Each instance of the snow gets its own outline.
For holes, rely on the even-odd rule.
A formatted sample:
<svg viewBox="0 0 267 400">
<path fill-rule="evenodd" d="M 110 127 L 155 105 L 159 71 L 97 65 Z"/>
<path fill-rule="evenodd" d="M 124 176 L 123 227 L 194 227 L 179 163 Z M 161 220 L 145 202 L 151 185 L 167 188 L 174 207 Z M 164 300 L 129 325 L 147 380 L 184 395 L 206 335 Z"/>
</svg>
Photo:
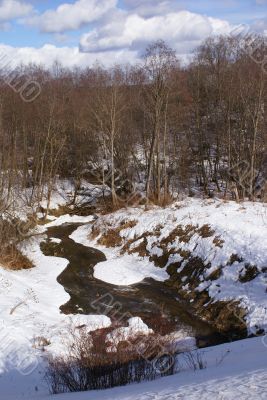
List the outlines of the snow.
<svg viewBox="0 0 267 400">
<path fill-rule="evenodd" d="M 34 367 L 39 361 L 39 353 L 34 349 L 37 338 L 44 338 L 47 342 L 46 350 L 54 353 L 61 353 L 64 347 L 64 341 L 71 329 L 86 324 L 89 331 L 110 326 L 111 322 L 108 317 L 99 315 L 65 315 L 60 313 L 59 307 L 69 300 L 69 296 L 57 281 L 57 277 L 67 266 L 68 260 L 61 258 L 44 256 L 39 246 L 44 236 L 40 236 L 24 243 L 23 251 L 33 262 L 35 267 L 29 270 L 11 271 L 0 268 L 0 354 L 0 373 L 6 373 L 14 368 L 21 369 L 28 369 Z M 29 360 L 23 360 L 24 354 L 29 354 Z"/>
<path fill-rule="evenodd" d="M 76 190 L 74 182 L 72 182 L 68 179 L 57 179 L 54 185 L 54 189 L 52 192 L 49 204 L 49 209 L 57 209 L 61 206 L 64 206 L 72 201 Z M 76 204 L 82 204 L 86 202 L 90 201 L 91 204 L 95 204 L 96 200 L 104 195 L 106 196 L 110 194 L 110 190 L 108 186 L 104 185 L 100 185 L 92 184 L 83 179 L 82 178 L 80 185 L 81 189 L 78 191 L 78 195 L 76 197 Z M 43 208 L 47 208 L 47 201 L 45 198 L 40 204 Z"/>
<path fill-rule="evenodd" d="M 38 368 L 33 374 L 26 378 L 15 372 L 9 375 L 5 375 L 0 378 L 1 392 L 4 400 L 113 400 L 198 400 L 233 400 L 237 398 L 244 400 L 256 399 L 263 400 L 267 399 L 267 349 L 262 338 L 254 338 L 207 348 L 200 351 L 201 356 L 206 365 L 206 369 L 193 371 L 182 362 L 184 356 L 180 355 L 182 367 L 180 372 L 172 376 L 161 378 L 151 382 L 146 382 L 100 391 L 94 391 L 78 393 L 69 393 L 52 396 L 48 395 L 44 385 L 39 383 L 36 391 L 35 386 L 38 382 L 38 373 L 42 371 Z M 32 383 L 31 392 L 26 384 L 27 381 Z"/>
<path fill-rule="evenodd" d="M 196 349 L 196 339 L 193 337 L 188 336 L 187 332 L 181 329 L 181 330 L 173 332 L 165 336 L 166 341 L 169 341 L 171 349 L 172 350 L 176 349 L 177 352 L 187 352 Z"/>
<path fill-rule="evenodd" d="M 32 259 L 35 268 L 22 271 L 8 271 L 0 267 L 0 387 L 2 400 L 105 400 L 109 399 L 124 400 L 237 399 L 267 399 L 267 343 L 266 336 L 216 346 L 201 350 L 207 368 L 200 371 L 192 371 L 181 361 L 181 371 L 176 375 L 149 382 L 98 392 L 90 392 L 50 396 L 43 379 L 45 365 L 43 359 L 44 353 L 61 354 L 65 351 L 70 331 L 85 324 L 88 331 L 111 326 L 110 318 L 102 315 L 63 315 L 58 308 L 69 300 L 69 296 L 57 281 L 57 276 L 67 267 L 68 259 L 44 256 L 40 249 L 40 243 L 45 236 L 40 235 L 23 244 L 22 251 Z M 249 332 L 255 331 L 255 327 L 267 327 L 267 275 L 264 269 L 267 265 L 267 210 L 264 204 L 247 202 L 240 204 L 215 200 L 205 201 L 194 199 L 187 199 L 164 209 L 155 206 L 147 211 L 141 207 L 119 211 L 111 215 L 100 217 L 96 224 L 103 230 L 118 226 L 124 221 L 137 221 L 134 227 L 121 230 L 120 234 L 125 242 L 137 239 L 131 246 L 132 251 L 140 241 L 140 236 L 148 233 L 147 250 L 150 255 L 162 256 L 160 241 L 168 236 L 177 225 L 187 225 L 202 226 L 207 223 L 215 233 L 210 237 L 204 238 L 195 232 L 187 243 L 174 240 L 167 248 L 187 250 L 202 258 L 207 266 L 197 290 L 208 290 L 213 300 L 239 300 L 248 311 L 246 318 Z M 69 223 L 87 223 L 75 231 L 70 237 L 77 242 L 103 250 L 108 260 L 95 266 L 95 277 L 115 285 L 132 285 L 148 277 L 158 280 L 168 279 L 166 268 L 158 268 L 146 257 L 142 258 L 137 253 L 120 255 L 120 248 L 106 249 L 98 245 L 96 240 L 89 239 L 94 217 L 80 217 L 67 215 L 56 219 L 44 226 L 38 228 L 35 232 L 43 234 L 48 227 Z M 140 318 L 131 318 L 128 327 L 116 328 L 108 338 L 115 345 L 123 337 L 141 332 L 145 334 L 151 333 L 149 328 Z M 246 263 L 257 266 L 261 273 L 250 282 L 241 283 L 238 279 Z M 186 351 L 195 347 L 195 340 L 177 332 L 172 337 L 178 348 Z M 222 275 L 214 281 L 209 279 L 210 274 L 222 266 Z M 180 253 L 170 254 L 167 264 L 181 261 Z M 232 254 L 241 256 L 243 261 L 229 265 L 228 261 Z M 214 246 L 213 240 L 216 236 L 224 241 L 222 247 Z M 48 340 L 44 352 L 40 343 L 43 339 Z M 53 205 L 58 204 L 59 199 L 53 198 Z M 183 287 L 189 291 L 188 284 Z M 180 268 L 186 268 L 186 262 Z"/>
<path fill-rule="evenodd" d="M 46 237 L 43 233 L 48 227 L 60 225 L 66 223 L 83 223 L 92 221 L 93 216 L 85 217 L 65 215 L 45 225 L 37 227 L 36 232 L 40 234 L 22 243 L 21 250 L 33 263 L 35 267 L 28 270 L 10 271 L 0 267 L 0 325 L 1 329 L 0 338 L 1 345 L 0 372 L 10 370 L 10 359 L 26 353 L 33 354 L 33 364 L 38 356 L 33 349 L 36 338 L 44 338 L 49 343 L 45 348 L 52 353 L 59 353 L 64 347 L 64 338 L 69 335 L 71 329 L 84 324 L 91 330 L 110 326 L 111 322 L 109 318 L 103 315 L 90 315 L 86 316 L 78 315 L 68 315 L 61 314 L 59 307 L 68 301 L 70 297 L 61 285 L 57 282 L 57 278 L 68 265 L 68 260 L 57 257 L 47 257 L 40 251 L 40 244 Z M 58 239 L 52 237 L 51 242 L 60 243 Z"/>
<path fill-rule="evenodd" d="M 84 225 L 76 229 L 69 237 L 76 242 L 88 247 L 92 246 L 103 251 L 108 261 L 98 263 L 94 268 L 94 277 L 107 283 L 119 286 L 129 286 L 140 282 L 147 278 L 152 278 L 158 281 L 163 281 L 169 278 L 165 269 L 161 269 L 156 267 L 146 259 L 132 255 L 128 255 L 128 254 L 121 256 L 113 249 L 108 249 L 103 246 L 100 246 L 93 242 L 88 238 L 88 226 Z"/>
<path fill-rule="evenodd" d="M 87 217 L 74 215 L 65 214 L 50 222 L 44 226 L 46 228 L 58 226 L 68 223 L 86 223 L 90 222 L 94 220 L 94 218 L 92 215 L 86 216 Z"/>
<path fill-rule="evenodd" d="M 148 327 L 142 320 L 141 318 L 137 317 L 133 317 L 128 320 L 128 327 L 122 327 L 115 329 L 109 334 L 108 334 L 106 338 L 106 342 L 109 343 L 109 350 L 114 351 L 116 351 L 116 347 L 119 343 L 123 341 L 128 341 L 126 340 L 131 339 L 141 334 L 144 335 L 148 335 L 153 333 L 153 330 Z"/>
<path fill-rule="evenodd" d="M 92 242 L 88 237 L 91 230 L 91 225 L 83 225 L 79 227 L 69 236 L 69 237 L 77 243 L 90 247 L 90 246 L 92 243 Z"/>
<path fill-rule="evenodd" d="M 167 279 L 168 275 L 166 271 L 156 267 L 150 262 L 144 262 L 144 260 L 138 260 L 134 257 L 129 255 L 125 255 L 117 259 L 110 259 L 106 261 L 98 263 L 94 268 L 94 277 L 107 283 L 120 286 L 131 285 L 135 284 L 142 281 L 146 278 L 152 278 L 158 281 L 163 281 Z"/>
<path fill-rule="evenodd" d="M 52 243 L 59 244 L 61 243 L 61 239 L 57 238 L 50 238 L 50 242 Z"/>
<path fill-rule="evenodd" d="M 196 230 L 187 241 L 179 241 L 179 236 L 167 245 L 168 250 L 173 250 L 174 254 L 170 254 L 168 261 L 164 269 L 157 268 L 147 257 L 142 258 L 136 253 L 129 255 L 121 255 L 121 247 L 107 249 L 97 243 L 97 239 L 91 240 L 89 236 L 92 229 L 92 224 L 78 228 L 72 235 L 72 239 L 85 245 L 101 249 L 107 257 L 107 261 L 96 266 L 94 275 L 98 278 L 115 285 L 131 285 L 147 277 L 162 280 L 167 279 L 166 268 L 170 263 L 182 261 L 178 250 L 190 252 L 194 257 L 200 257 L 206 266 L 203 276 L 199 277 L 201 283 L 198 287 L 197 291 L 208 290 L 210 297 L 215 301 L 219 300 L 226 301 L 235 300 L 239 301 L 241 306 L 247 310 L 246 321 L 249 333 L 254 333 L 260 328 L 267 330 L 267 298 L 266 294 L 267 282 L 267 250 L 267 204 L 247 202 L 239 203 L 215 199 L 205 200 L 189 198 L 165 208 L 153 206 L 148 211 L 143 207 L 120 210 L 112 214 L 101 216 L 94 224 L 103 233 L 109 229 L 117 228 L 130 221 L 135 222 L 136 226 L 123 229 L 119 232 L 124 244 L 130 243 L 131 253 L 143 240 L 142 236 L 146 236 L 147 242 L 146 249 L 149 255 L 161 257 L 162 253 L 160 242 L 169 236 L 172 231 L 178 226 L 184 227 L 191 225 Z M 254 279 L 248 282 L 241 283 L 239 279 L 244 269 L 247 264 L 256 266 L 261 273 Z M 197 229 L 207 224 L 213 232 L 210 237 L 202 237 Z M 210 280 L 210 274 L 220 268 L 222 273 L 218 279 Z M 238 255 L 242 260 L 231 265 L 229 261 L 232 255 Z M 178 271 L 187 267 L 185 260 Z M 215 240 L 221 240 L 220 246 L 214 244 Z M 183 285 L 185 289 L 189 290 L 188 285 Z"/>
<path fill-rule="evenodd" d="M 83 393 L 58 395 L 50 400 L 109 400 L 113 399 L 120 400 L 211 400 L 235 400 L 237 397 L 243 400 L 258 399 L 266 400 L 267 394 L 267 365 L 266 360 L 267 354 L 267 350 L 263 345 L 260 339 L 256 338 L 210 348 L 203 351 L 203 358 L 207 363 L 207 368 L 195 372 L 188 370 L 175 375 L 150 382 L 127 386 L 104 391 L 95 391 Z"/>
</svg>

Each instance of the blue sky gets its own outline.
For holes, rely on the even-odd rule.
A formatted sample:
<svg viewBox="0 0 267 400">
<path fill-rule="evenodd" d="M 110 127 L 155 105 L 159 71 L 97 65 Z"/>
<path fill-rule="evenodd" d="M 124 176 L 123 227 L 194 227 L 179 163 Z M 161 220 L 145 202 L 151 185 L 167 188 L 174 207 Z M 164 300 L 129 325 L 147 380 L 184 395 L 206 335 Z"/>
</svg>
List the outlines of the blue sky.
<svg viewBox="0 0 267 400">
<path fill-rule="evenodd" d="M 21 61 L 22 53 L 26 62 L 30 61 L 46 63 L 51 63 L 55 58 L 67 64 L 73 64 L 71 57 L 76 57 L 78 64 L 83 64 L 98 59 L 111 62 L 114 57 L 116 61 L 134 61 L 148 42 L 161 38 L 169 42 L 181 56 L 189 54 L 193 48 L 208 36 L 215 34 L 228 33 L 238 24 L 248 24 L 252 30 L 267 34 L 267 0 L 91 0 L 0 0 L 0 49 L 11 52 L 14 59 Z M 68 48 L 70 56 L 66 58 Z"/>
</svg>

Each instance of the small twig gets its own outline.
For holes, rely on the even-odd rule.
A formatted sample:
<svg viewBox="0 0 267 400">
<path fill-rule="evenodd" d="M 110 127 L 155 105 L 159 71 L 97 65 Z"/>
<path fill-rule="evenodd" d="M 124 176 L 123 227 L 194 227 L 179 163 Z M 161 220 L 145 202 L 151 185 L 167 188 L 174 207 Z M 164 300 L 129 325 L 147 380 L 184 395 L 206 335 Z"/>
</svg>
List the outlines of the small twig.
<svg viewBox="0 0 267 400">
<path fill-rule="evenodd" d="M 26 301 L 25 300 L 20 302 L 10 310 L 10 315 L 12 315 L 16 309 L 20 307 L 21 305 L 26 304 Z"/>
</svg>

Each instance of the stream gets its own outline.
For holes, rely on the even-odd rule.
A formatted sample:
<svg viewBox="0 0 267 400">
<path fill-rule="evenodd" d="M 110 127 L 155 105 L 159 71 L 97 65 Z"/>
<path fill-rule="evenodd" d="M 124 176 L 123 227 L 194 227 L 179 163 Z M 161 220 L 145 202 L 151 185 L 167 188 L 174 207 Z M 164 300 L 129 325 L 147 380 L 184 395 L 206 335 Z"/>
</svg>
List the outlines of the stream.
<svg viewBox="0 0 267 400">
<path fill-rule="evenodd" d="M 60 226 L 52 227 L 47 230 L 47 240 L 40 245 L 44 255 L 62 257 L 68 259 L 69 263 L 65 270 L 56 278 L 70 296 L 70 300 L 59 308 L 66 314 L 105 314 L 110 316 L 104 303 L 111 307 L 116 304 L 119 308 L 120 315 L 125 315 L 125 322 L 132 316 L 139 316 L 152 328 L 156 331 L 165 325 L 166 331 L 183 330 L 187 332 L 189 336 L 195 336 L 200 347 L 227 341 L 208 324 L 202 321 L 195 316 L 189 306 L 178 298 L 176 291 L 163 282 L 159 282 L 150 278 L 131 286 L 115 286 L 94 278 L 94 265 L 107 259 L 101 251 L 74 242 L 69 236 L 81 224 L 65 224 Z M 53 243 L 53 238 L 61 239 L 61 243 Z M 102 295 L 107 299 L 102 301 Z M 98 310 L 96 305 L 101 306 Z M 112 305 L 110 300 L 112 297 Z"/>
</svg>

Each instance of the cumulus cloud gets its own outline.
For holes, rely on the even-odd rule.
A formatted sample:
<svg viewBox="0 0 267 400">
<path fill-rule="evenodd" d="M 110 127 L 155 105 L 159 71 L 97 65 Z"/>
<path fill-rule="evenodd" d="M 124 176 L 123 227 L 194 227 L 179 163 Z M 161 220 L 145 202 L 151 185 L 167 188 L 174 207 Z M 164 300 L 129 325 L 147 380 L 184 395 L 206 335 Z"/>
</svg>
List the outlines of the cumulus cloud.
<svg viewBox="0 0 267 400">
<path fill-rule="evenodd" d="M 97 61 L 105 65 L 110 66 L 116 63 L 128 63 L 135 62 L 137 56 L 135 52 L 130 50 L 122 51 L 115 51 L 92 53 L 81 53 L 78 47 L 58 47 L 54 45 L 47 44 L 39 48 L 29 47 L 21 47 L 19 48 L 2 44 L 0 44 L 0 69 L 2 60 L 12 68 L 14 68 L 19 65 L 33 63 L 47 67 L 51 67 L 55 61 L 59 61 L 66 67 L 71 67 L 78 66 L 82 67 L 91 66 Z"/>
<path fill-rule="evenodd" d="M 21 17 L 24 17 L 28 15 L 32 12 L 33 8 L 31 4 L 22 1 L 12 0 L 4 0 L 0 1 L 0 20 L 2 21 L 6 21 L 14 19 Z"/>
<path fill-rule="evenodd" d="M 66 31 L 79 29 L 83 25 L 97 20 L 110 10 L 116 7 L 117 0 L 78 0 L 72 4 L 68 3 L 61 4 L 54 10 L 47 10 L 42 14 L 26 19 L 27 24 L 39 27 L 42 32 L 53 33 L 61 33 Z"/>
<path fill-rule="evenodd" d="M 207 37 L 216 34 L 226 34 L 231 32 L 234 27 L 227 21 L 183 10 L 178 6 L 185 2 L 170 0 L 112 0 L 73 0 L 70 4 L 64 0 L 57 8 L 45 11 L 41 14 L 29 15 L 24 21 L 29 25 L 38 27 L 40 31 L 53 34 L 51 38 L 55 43 L 59 43 L 62 47 L 47 44 L 40 48 L 29 47 L 17 48 L 0 45 L 0 49 L 9 54 L 17 64 L 30 62 L 39 63 L 49 66 L 56 60 L 61 61 L 66 66 L 70 67 L 76 65 L 82 66 L 91 65 L 97 60 L 106 65 L 139 61 L 148 43 L 161 39 L 165 40 L 171 47 L 175 49 L 181 60 L 185 60 L 189 58 L 192 51 Z M 18 5 L 23 8 L 12 7 L 14 17 L 22 16 L 33 11 L 33 7 L 29 5 L 30 1 L 36 6 L 36 0 L 20 0 L 0 0 L 0 16 L 6 15 L 7 19 L 0 20 L 0 30 L 1 22 L 6 23 L 10 17 L 10 9 L 6 8 L 1 11 L 1 7 L 12 4 Z M 78 48 L 75 38 L 71 31 L 75 31 L 88 23 L 88 33 L 82 35 Z M 263 29 L 265 21 L 258 21 L 258 28 Z"/>
<path fill-rule="evenodd" d="M 213 34 L 218 34 L 229 33 L 233 27 L 226 21 L 208 17 L 186 11 L 170 13 L 164 15 L 145 18 L 137 14 L 129 14 L 121 16 L 121 20 L 116 23 L 110 23 L 102 27 L 93 30 L 81 37 L 80 44 L 81 51 L 86 52 L 99 52 L 108 51 L 116 49 L 120 50 L 127 49 L 136 51 L 145 47 L 147 43 L 159 39 L 163 39 L 174 48 L 180 54 L 188 53 L 205 38 Z"/>
</svg>

